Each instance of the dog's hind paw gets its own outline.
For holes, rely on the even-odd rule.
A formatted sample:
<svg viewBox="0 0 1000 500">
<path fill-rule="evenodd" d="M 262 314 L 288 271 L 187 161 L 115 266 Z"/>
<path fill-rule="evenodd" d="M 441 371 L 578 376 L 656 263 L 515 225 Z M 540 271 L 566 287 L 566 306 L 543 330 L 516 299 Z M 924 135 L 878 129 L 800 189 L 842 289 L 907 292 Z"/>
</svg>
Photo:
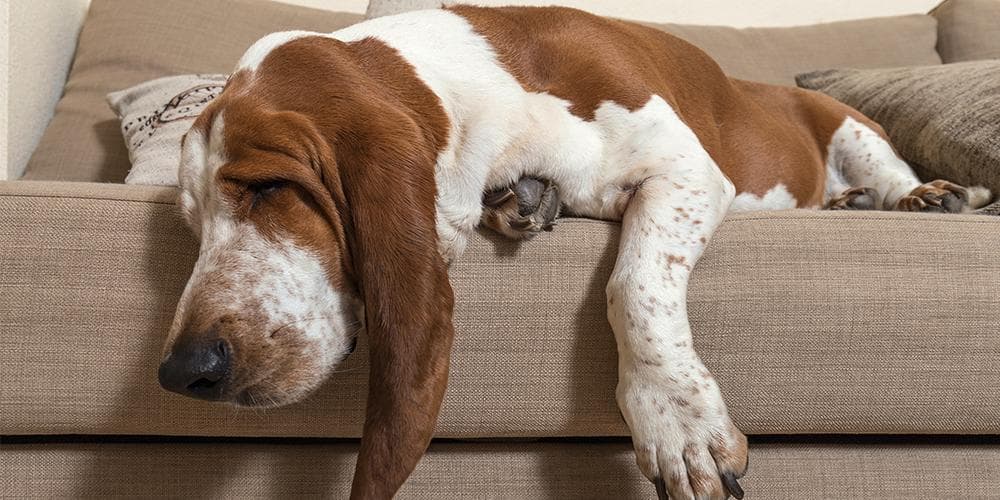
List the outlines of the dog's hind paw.
<svg viewBox="0 0 1000 500">
<path fill-rule="evenodd" d="M 871 188 L 861 187 L 847 189 L 838 197 L 830 200 L 826 208 L 830 210 L 876 210 L 879 198 L 877 191 Z"/>
<path fill-rule="evenodd" d="M 948 181 L 936 180 L 924 184 L 912 190 L 908 195 L 901 198 L 895 203 L 895 210 L 902 211 L 941 213 L 958 213 L 967 212 L 974 208 L 977 200 L 970 200 L 970 190 L 966 188 Z"/>
</svg>

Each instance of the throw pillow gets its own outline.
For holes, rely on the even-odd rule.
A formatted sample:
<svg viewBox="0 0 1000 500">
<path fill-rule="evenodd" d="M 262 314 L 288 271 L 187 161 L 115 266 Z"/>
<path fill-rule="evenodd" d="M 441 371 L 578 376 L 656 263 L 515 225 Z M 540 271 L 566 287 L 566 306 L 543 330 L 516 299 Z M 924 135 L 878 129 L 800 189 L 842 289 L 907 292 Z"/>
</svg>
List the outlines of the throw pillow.
<svg viewBox="0 0 1000 500">
<path fill-rule="evenodd" d="M 996 194 L 1000 192 L 1000 61 L 976 61 L 936 66 L 900 68 L 877 70 L 828 70 L 798 75 L 797 80 L 800 87 L 821 91 L 854 107 L 883 126 L 902 157 L 913 165 L 916 172 L 923 180 L 944 179 L 968 186 L 981 185 L 988 187 Z"/>
<path fill-rule="evenodd" d="M 370 0 L 367 7 L 365 17 L 369 19 L 385 16 L 398 14 L 410 11 L 440 8 L 442 5 L 458 3 L 454 0 L 449 1 L 441 0 Z"/>
<path fill-rule="evenodd" d="M 191 126 L 204 107 L 221 92 L 227 79 L 227 75 L 183 75 L 155 79 L 124 90 L 109 94 L 106 99 L 121 121 L 121 131 L 125 141 L 132 167 L 124 181 L 128 184 L 165 185 L 177 185 L 181 143 L 181 138 Z"/>
</svg>

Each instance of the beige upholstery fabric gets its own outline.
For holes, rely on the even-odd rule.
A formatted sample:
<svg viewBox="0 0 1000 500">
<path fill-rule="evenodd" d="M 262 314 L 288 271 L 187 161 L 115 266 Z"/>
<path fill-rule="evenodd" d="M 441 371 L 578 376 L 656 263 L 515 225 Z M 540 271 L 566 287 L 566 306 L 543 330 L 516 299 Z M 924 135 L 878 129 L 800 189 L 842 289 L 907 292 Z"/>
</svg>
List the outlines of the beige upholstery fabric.
<svg viewBox="0 0 1000 500">
<path fill-rule="evenodd" d="M 178 185 L 178 171 L 180 162 L 182 137 L 190 128 L 200 113 L 222 90 L 227 80 L 228 75 L 179 75 L 155 79 L 126 89 L 108 94 L 107 101 L 121 121 L 120 129 L 128 150 L 131 167 L 125 180 L 126 184 L 159 185 L 174 186 Z"/>
<path fill-rule="evenodd" d="M 129 168 L 128 154 L 119 129 L 119 122 L 105 100 L 105 95 L 158 77 L 196 73 L 229 73 L 245 50 L 256 40 L 270 32 L 293 29 L 329 32 L 357 22 L 363 16 L 304 8 L 263 0 L 93 0 L 83 29 L 64 95 L 56 107 L 56 113 L 28 165 L 24 179 L 114 182 L 122 182 Z"/>
<path fill-rule="evenodd" d="M 845 67 L 870 68 L 925 64 L 938 64 L 942 61 L 935 50 L 935 20 L 927 15 L 908 16 L 840 22 L 793 28 L 757 28 L 741 29 L 718 26 L 701 26 L 645 23 L 651 26 L 670 32 L 700 47 L 711 55 L 731 77 L 794 86 L 794 77 L 799 73 L 825 67 Z M 370 0 L 365 17 L 371 18 L 459 3 L 451 0 Z"/>
<path fill-rule="evenodd" d="M 918 175 L 923 179 L 947 179 L 963 185 L 982 184 L 1000 194 L 1000 61 L 978 61 L 937 66 L 864 71 L 848 70 L 822 71 L 799 76 L 799 84 L 803 87 L 822 91 L 854 107 L 883 126 L 902 157 L 913 164 Z"/>
<path fill-rule="evenodd" d="M 945 63 L 959 62 L 980 59 L 1000 59 L 1000 0 L 946 0 L 930 14 L 939 20 L 937 49 Z"/>
<path fill-rule="evenodd" d="M 1000 220 L 994 217 L 788 211 L 730 216 L 694 272 L 690 308 L 697 349 L 720 382 L 735 421 L 748 433 L 1000 433 L 1000 344 L 997 340 Z M 0 182 L 0 332 L 0 434 L 122 434 L 357 437 L 360 431 L 366 380 L 364 344 L 349 360 L 348 366 L 305 403 L 271 411 L 239 411 L 170 394 L 158 387 L 155 375 L 161 344 L 197 252 L 195 243 L 179 219 L 172 189 L 115 185 Z M 605 317 L 604 287 L 616 249 L 617 224 L 570 218 L 550 232 L 519 246 L 493 236 L 477 235 L 451 273 L 457 299 L 453 372 L 438 428 L 439 437 L 627 435 L 615 404 L 616 347 Z"/>
<path fill-rule="evenodd" d="M 201 443 L 195 444 L 45 444 L 9 445 L 0 450 L 0 470 L 5 470 L 0 496 L 16 498 L 88 498 L 169 496 L 179 498 L 348 498 L 357 444 L 229 444 Z M 751 444 L 750 473 L 742 482 L 750 499 L 904 498 L 995 498 L 1000 465 L 1000 445 L 895 444 L 881 445 L 784 444 Z M 640 476 L 629 445 L 623 441 L 599 444 L 581 443 L 435 443 L 397 495 L 398 499 L 476 498 L 483 499 L 635 499 L 656 498 L 653 486 Z"/>
<path fill-rule="evenodd" d="M 932 17 L 920 15 L 905 16 L 840 22 L 801 27 L 779 28 L 750 28 L 742 29 L 709 26 L 655 25 L 700 47 L 713 57 L 730 76 L 744 79 L 791 86 L 795 84 L 795 75 L 803 72 L 832 67 L 871 68 L 939 64 L 940 58 L 935 50 L 936 24 Z"/>
<path fill-rule="evenodd" d="M 121 182 L 129 168 L 128 158 L 114 114 L 106 106 L 104 95 L 157 77 L 191 73 L 228 73 L 248 46 L 265 33 L 289 29 L 303 29 L 329 32 L 361 20 L 359 15 L 325 12 L 258 0 L 94 0 L 81 36 L 74 66 L 54 117 L 29 164 L 24 179 Z M 717 27 L 667 26 L 669 30 L 707 49 L 733 76 L 792 85 L 795 73 L 842 65 L 862 68 L 940 63 L 935 47 L 936 23 L 930 16 L 908 16 L 864 21 L 852 21 L 810 27 L 741 30 Z"/>
</svg>

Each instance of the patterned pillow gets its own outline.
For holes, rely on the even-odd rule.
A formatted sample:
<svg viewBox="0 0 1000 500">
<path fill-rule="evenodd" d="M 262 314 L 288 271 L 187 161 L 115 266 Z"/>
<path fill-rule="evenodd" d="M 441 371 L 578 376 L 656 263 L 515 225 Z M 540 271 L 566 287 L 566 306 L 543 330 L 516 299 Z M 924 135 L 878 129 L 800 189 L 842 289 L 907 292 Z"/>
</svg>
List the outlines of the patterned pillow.
<svg viewBox="0 0 1000 500">
<path fill-rule="evenodd" d="M 183 75 L 155 79 L 121 91 L 109 94 L 106 99 L 121 121 L 121 131 L 127 147 L 132 166 L 125 180 L 126 184 L 167 185 L 177 185 L 181 138 L 205 106 L 221 92 L 227 79 L 227 75 Z"/>
<path fill-rule="evenodd" d="M 874 70 L 828 70 L 799 75 L 797 81 L 800 87 L 819 90 L 854 107 L 883 126 L 902 157 L 912 164 L 916 172 L 923 180 L 946 179 L 966 186 L 983 185 L 1000 195 L 1000 61 L 986 60 L 945 65 Z"/>
</svg>

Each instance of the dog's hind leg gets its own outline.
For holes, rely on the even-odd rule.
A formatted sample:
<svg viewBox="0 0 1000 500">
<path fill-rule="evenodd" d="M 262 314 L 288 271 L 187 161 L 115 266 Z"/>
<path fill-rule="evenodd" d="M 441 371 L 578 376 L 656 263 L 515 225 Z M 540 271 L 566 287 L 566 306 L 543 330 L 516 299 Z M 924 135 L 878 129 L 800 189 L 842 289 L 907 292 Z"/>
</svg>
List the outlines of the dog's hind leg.
<svg viewBox="0 0 1000 500">
<path fill-rule="evenodd" d="M 860 121 L 848 116 L 832 136 L 828 146 L 826 191 L 828 200 L 827 207 L 833 209 L 861 209 L 892 210 L 898 200 L 920 185 L 920 181 L 910 167 L 898 156 L 881 131 L 874 123 Z"/>
<path fill-rule="evenodd" d="M 847 116 L 832 137 L 828 148 L 827 169 L 828 175 L 826 189 L 828 209 L 871 209 L 958 213 L 985 205 L 990 199 L 990 191 L 979 187 L 966 188 L 941 179 L 923 184 L 906 162 L 901 159 L 887 140 L 885 134 L 879 126 L 861 116 L 857 119 Z"/>
</svg>

